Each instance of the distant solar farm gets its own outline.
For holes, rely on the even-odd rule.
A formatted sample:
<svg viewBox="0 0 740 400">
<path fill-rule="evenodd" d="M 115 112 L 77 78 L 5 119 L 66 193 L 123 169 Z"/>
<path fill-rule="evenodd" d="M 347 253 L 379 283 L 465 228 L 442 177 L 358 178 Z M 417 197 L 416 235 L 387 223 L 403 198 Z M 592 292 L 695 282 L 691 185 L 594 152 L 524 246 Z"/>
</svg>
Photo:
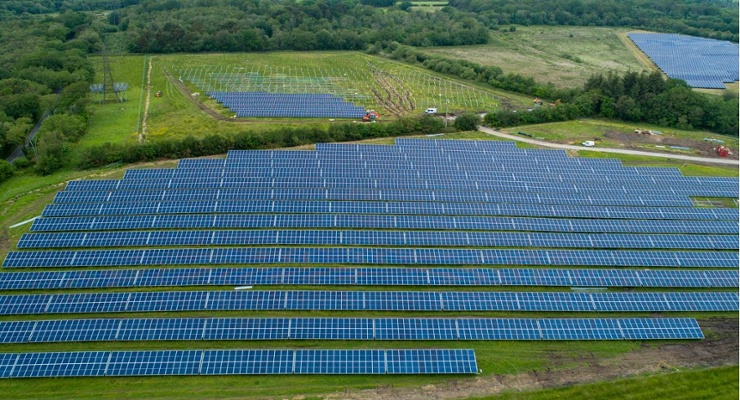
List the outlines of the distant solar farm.
<svg viewBox="0 0 740 400">
<path fill-rule="evenodd" d="M 737 198 L 738 178 L 684 177 L 674 168 L 624 167 L 618 160 L 573 158 L 558 150 L 518 149 L 510 142 L 396 139 L 396 145 L 318 144 L 315 151 L 230 151 L 226 159 L 183 159 L 177 168 L 128 170 L 123 179 L 71 181 L 55 198 L 2 263 L 0 314 L 19 319 L 0 321 L 0 342 L 8 344 L 79 342 L 138 342 L 183 341 L 189 348 L 136 351 L 21 352 L 0 354 L 0 378 L 94 376 L 291 374 L 478 374 L 475 346 L 483 341 L 703 339 L 704 335 L 697 321 L 684 313 L 738 312 L 738 209 L 693 207 L 691 196 Z M 202 341 L 243 341 L 243 348 L 198 350 Z M 338 342 L 329 348 L 290 348 L 305 340 Z M 409 349 L 382 349 L 384 340 L 407 340 Z M 200 317 L 163 317 L 158 313 L 199 312 Z M 470 344 L 424 348 L 429 341 Z M 286 343 L 278 350 L 261 346 L 267 340 Z M 305 317 L 305 311 L 343 314 Z M 144 313 L 147 317 L 114 317 L 121 313 Z M 211 313 L 238 312 L 229 318 Z M 347 340 L 361 343 L 345 349 Z"/>
<path fill-rule="evenodd" d="M 665 74 L 672 78 L 686 81 L 689 86 L 697 88 L 725 89 L 724 83 L 731 83 L 740 80 L 738 61 L 740 57 L 738 43 L 674 34 L 638 33 L 628 33 L 629 37 L 644 53 L 650 57 Z"/>
<path fill-rule="evenodd" d="M 253 63 L 236 66 L 197 66 L 177 68 L 179 79 L 211 97 L 238 117 L 298 117 L 361 118 L 367 110 L 377 110 L 386 115 L 404 116 L 415 111 L 420 113 L 429 108 L 437 108 L 440 112 L 458 110 L 482 111 L 496 109 L 501 101 L 489 92 L 418 70 L 383 62 L 376 64 L 368 62 L 362 66 L 272 66 Z"/>
</svg>

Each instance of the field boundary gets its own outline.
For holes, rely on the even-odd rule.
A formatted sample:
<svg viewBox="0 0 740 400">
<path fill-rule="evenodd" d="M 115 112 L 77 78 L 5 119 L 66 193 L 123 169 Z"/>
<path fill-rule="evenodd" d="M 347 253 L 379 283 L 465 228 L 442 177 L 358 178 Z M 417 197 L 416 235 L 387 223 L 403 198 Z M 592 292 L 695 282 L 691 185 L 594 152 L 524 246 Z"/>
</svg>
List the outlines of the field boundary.
<svg viewBox="0 0 740 400">
<path fill-rule="evenodd" d="M 656 71 L 661 72 L 662 76 L 666 76 L 658 66 L 641 50 L 637 46 L 627 35 L 630 33 L 651 33 L 647 31 L 630 31 L 616 34 L 625 46 L 638 60 L 642 64 L 652 72 Z"/>
</svg>

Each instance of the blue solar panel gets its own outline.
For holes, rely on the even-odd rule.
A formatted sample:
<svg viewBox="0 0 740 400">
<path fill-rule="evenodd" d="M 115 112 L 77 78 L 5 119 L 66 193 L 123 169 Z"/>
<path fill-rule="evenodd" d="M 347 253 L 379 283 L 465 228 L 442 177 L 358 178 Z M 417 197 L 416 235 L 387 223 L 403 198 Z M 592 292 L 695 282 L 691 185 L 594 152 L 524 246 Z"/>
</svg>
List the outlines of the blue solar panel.
<svg viewBox="0 0 740 400">
<path fill-rule="evenodd" d="M 478 372 L 474 352 L 471 350 L 466 350 L 458 349 L 454 350 L 434 349 L 426 349 L 422 350 L 386 350 L 387 364 L 387 370 L 389 374 L 448 374 L 465 373 L 470 374 Z"/>
<path fill-rule="evenodd" d="M 28 341 L 42 343 L 46 342 L 95 341 L 112 341 L 116 339 L 117 332 L 121 322 L 115 319 L 82 319 L 80 320 L 64 320 L 38 321 L 29 337 Z"/>
<path fill-rule="evenodd" d="M 454 340 L 458 338 L 455 321 L 450 319 L 398 318 L 383 318 L 375 320 L 375 340 Z"/>
<path fill-rule="evenodd" d="M 381 374 L 386 372 L 385 363 L 386 350 L 296 350 L 295 355 L 295 363 L 294 374 Z"/>
<path fill-rule="evenodd" d="M 8 378 L 15 364 L 17 359 L 19 358 L 19 354 L 12 354 L 4 353 L 0 355 L 0 378 Z"/>
<path fill-rule="evenodd" d="M 115 340 L 124 341 L 161 340 L 202 340 L 206 319 L 184 318 L 171 318 L 167 319 L 161 318 L 159 319 L 125 319 L 121 320 L 117 335 Z"/>
<path fill-rule="evenodd" d="M 294 354 L 294 350 L 207 350 L 203 352 L 203 360 L 201 370 L 201 375 L 262 374 L 289 374 L 293 372 Z"/>
<path fill-rule="evenodd" d="M 75 376 L 80 377 L 103 376 L 105 372 L 107 362 L 111 352 L 95 351 L 89 351 L 87 352 L 61 353 L 62 352 L 48 353 L 20 353 L 9 376 L 13 378 L 63 377 L 71 377 Z"/>
<path fill-rule="evenodd" d="M 198 375 L 200 370 L 200 365 L 202 357 L 203 351 L 199 350 L 169 350 L 165 351 L 116 351 L 112 352 L 106 368 L 106 376 L 136 376 L 159 375 Z"/>
<path fill-rule="evenodd" d="M 213 318 L 206 321 L 203 333 L 203 339 L 208 340 L 277 340 L 289 338 L 290 319 L 286 318 Z"/>
<path fill-rule="evenodd" d="M 373 340 L 373 320 L 364 318 L 291 318 L 290 335 L 290 339 L 312 339 L 335 340 Z"/>
<path fill-rule="evenodd" d="M 27 341 L 37 322 L 35 321 L 4 321 L 0 323 L 0 343 L 23 343 Z M 0 359 L 0 378 L 2 375 L 1 369 L 2 367 L 2 359 Z"/>
<path fill-rule="evenodd" d="M 622 339 L 623 335 L 619 325 L 619 320 L 615 319 L 601 319 L 597 320 L 589 319 L 539 319 L 538 324 L 544 340 L 611 340 Z"/>
<path fill-rule="evenodd" d="M 460 340 L 538 340 L 542 338 L 536 319 L 498 319 L 476 318 L 461 318 L 456 321 Z"/>
</svg>

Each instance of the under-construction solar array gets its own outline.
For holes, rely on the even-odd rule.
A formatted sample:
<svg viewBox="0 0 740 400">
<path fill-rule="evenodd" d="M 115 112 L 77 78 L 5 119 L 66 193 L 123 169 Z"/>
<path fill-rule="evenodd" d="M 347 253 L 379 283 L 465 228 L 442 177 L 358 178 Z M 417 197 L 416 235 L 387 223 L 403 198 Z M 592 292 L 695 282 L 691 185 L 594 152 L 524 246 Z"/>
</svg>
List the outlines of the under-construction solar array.
<svg viewBox="0 0 740 400">
<path fill-rule="evenodd" d="M 689 86 L 700 88 L 726 89 L 725 83 L 737 82 L 739 78 L 738 59 L 740 55 L 738 49 L 738 44 L 725 41 L 674 34 L 640 33 L 628 33 L 629 38 L 669 77 L 686 81 Z"/>
<path fill-rule="evenodd" d="M 332 94 L 300 94 L 256 92 L 207 92 L 207 94 L 240 117 L 295 117 L 308 118 L 317 117 L 340 118 L 361 118 L 365 113 L 365 109 Z"/>
<path fill-rule="evenodd" d="M 50 203 L 2 264 L 0 306 L 0 342 L 11 343 L 170 340 L 570 340 L 699 339 L 703 336 L 694 318 L 562 318 L 577 313 L 738 311 L 738 284 L 738 209 L 693 207 L 691 197 L 738 197 L 738 178 L 683 177 L 676 169 L 625 167 L 617 160 L 572 158 L 562 151 L 521 149 L 504 142 L 398 139 L 396 146 L 319 144 L 315 151 L 231 151 L 226 159 L 183 160 L 175 169 L 129 170 L 122 180 L 73 181 Z M 133 352 L 125 365 L 115 362 L 120 352 L 0 354 L 0 377 L 172 374 L 307 373 L 477 373 L 474 356 L 422 351 L 397 366 L 388 350 L 316 350 L 305 356 L 298 350 L 191 350 L 175 352 Z M 162 312 L 213 312 L 241 312 L 239 318 L 148 318 Z M 468 313 L 515 312 L 557 313 L 555 318 L 473 318 Z M 344 313 L 342 318 L 303 318 L 294 314 L 314 310 Z M 84 313 L 91 319 L 9 320 L 24 315 L 73 317 Z M 439 317 L 376 317 L 378 313 L 439 313 Z M 161 291 L 104 292 L 108 288 L 156 288 Z M 248 312 L 279 313 L 279 318 L 243 317 Z M 184 291 L 180 288 L 230 286 L 229 290 Z M 502 291 L 501 286 L 529 286 L 535 291 Z M 147 318 L 114 318 L 123 313 L 146 313 Z M 189 357 L 211 361 L 189 367 Z M 59 290 L 92 289 L 96 291 L 42 293 Z M 560 287 L 559 291 L 537 291 L 535 287 Z M 170 358 L 185 357 L 176 368 Z M 414 291 L 386 290 L 401 285 Z M 12 294 L 22 290 L 43 291 L 30 294 Z M 477 287 L 457 291 L 445 287 Z"/>
</svg>

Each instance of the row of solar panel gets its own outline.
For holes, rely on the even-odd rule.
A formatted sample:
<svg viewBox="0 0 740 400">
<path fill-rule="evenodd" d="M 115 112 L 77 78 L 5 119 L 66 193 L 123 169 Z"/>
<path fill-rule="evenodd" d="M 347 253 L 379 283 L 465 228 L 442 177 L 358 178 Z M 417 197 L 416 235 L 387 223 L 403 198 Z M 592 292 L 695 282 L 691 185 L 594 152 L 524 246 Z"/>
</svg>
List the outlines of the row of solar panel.
<svg viewBox="0 0 740 400">
<path fill-rule="evenodd" d="M 520 249 L 450 249 L 428 248 L 340 248 L 324 247 L 312 248 L 290 247 L 234 247 L 227 248 L 144 249 L 122 250 L 36 251 L 10 251 L 3 263 L 3 267 L 77 267 L 183 265 L 278 264 L 359 264 L 416 265 L 459 265 L 584 266 L 739 268 L 738 252 L 726 251 L 640 251 L 618 250 L 542 250 Z"/>
<path fill-rule="evenodd" d="M 252 201 L 202 201 L 180 202 L 175 201 L 123 202 L 92 204 L 80 204 L 72 203 L 47 205 L 42 213 L 43 217 L 55 217 L 156 214 L 225 214 L 229 213 L 288 214 L 295 213 L 404 215 L 490 216 L 629 219 L 723 220 L 738 221 L 737 209 L 727 208 L 720 208 L 624 206 L 584 206 L 528 204 L 491 203 L 402 202 L 396 201 L 289 201 L 254 200 Z"/>
<path fill-rule="evenodd" d="M 277 374 L 476 374 L 478 370 L 473 350 L 452 349 L 374 350 L 263 350 L 240 349 L 236 350 L 186 350 L 59 352 L 55 353 L 0 353 L 0 378 L 71 377 L 131 376 Z"/>
<path fill-rule="evenodd" d="M 128 292 L 4 295 L 0 296 L 0 315 L 65 314 L 90 313 L 207 311 L 380 311 L 524 311 L 553 312 L 625 312 L 738 311 L 738 292 L 732 292 L 478 292 L 318 291 L 233 291 Z"/>
<path fill-rule="evenodd" d="M 543 193 L 464 191 L 446 191 L 379 189 L 323 189 L 315 188 L 294 189 L 220 189 L 120 191 L 111 192 L 103 191 L 66 191 L 58 192 L 54 199 L 54 204 L 75 203 L 105 203 L 143 201 L 204 201 L 295 200 L 325 200 L 342 201 L 346 200 L 377 201 L 385 200 L 396 201 L 456 202 L 491 203 L 562 204 L 636 206 L 674 206 L 691 207 L 692 203 L 688 196 L 630 196 L 621 191 L 615 191 L 612 195 L 600 197 L 577 193 Z"/>
<path fill-rule="evenodd" d="M 702 249 L 735 250 L 740 249 L 737 235 L 674 235 L 545 233 L 488 232 L 432 231 L 310 230 L 190 230 L 186 231 L 143 231 L 64 233 L 38 233 L 24 234 L 18 243 L 17 248 L 76 248 L 131 247 L 192 246 L 275 245 L 330 245 L 363 246 L 508 247 L 610 249 Z"/>
<path fill-rule="evenodd" d="M 235 340 L 643 340 L 666 339 L 703 339 L 703 334 L 696 320 L 691 318 L 557 319 L 449 318 L 188 318 L 128 319 L 87 319 L 20 321 L 0 321 L 0 343 L 36 343 L 108 341 Z"/>
<path fill-rule="evenodd" d="M 685 196 L 732 197 L 728 193 L 730 186 L 700 186 L 691 184 L 682 189 L 678 187 L 663 189 L 656 184 L 630 187 L 620 184 L 613 184 L 609 186 L 592 186 L 587 183 L 554 183 L 553 177 L 542 178 L 548 182 L 532 182 L 513 180 L 507 182 L 479 181 L 463 176 L 456 175 L 442 181 L 433 181 L 421 179 L 380 179 L 355 177 L 352 181 L 340 177 L 326 178 L 318 178 L 311 176 L 300 178 L 255 178 L 232 180 L 194 176 L 188 178 L 143 180 L 131 179 L 119 181 L 73 181 L 68 184 L 66 192 L 75 193 L 102 191 L 147 191 L 171 189 L 195 191 L 209 189 L 235 190 L 240 189 L 332 189 L 337 190 L 370 189 L 381 190 L 400 189 L 405 191 L 508 192 L 538 193 L 541 197 L 556 194 L 571 194 L 601 198 L 609 196 L 651 198 L 674 198 Z"/>
<path fill-rule="evenodd" d="M 662 191 L 691 189 L 695 185 L 705 186 L 705 190 L 714 187 L 722 189 L 737 183 L 737 179 L 715 179 L 700 177 L 664 177 L 623 175 L 616 173 L 612 175 L 599 173 L 595 176 L 590 172 L 585 173 L 569 169 L 561 171 L 518 171 L 511 168 L 477 169 L 471 170 L 442 168 L 438 166 L 417 165 L 413 168 L 406 166 L 393 167 L 383 162 L 372 168 L 345 168 L 340 165 L 332 164 L 320 167 L 300 164 L 264 166 L 256 167 L 243 163 L 227 164 L 227 168 L 185 168 L 170 170 L 129 170 L 124 179 L 152 180 L 157 179 L 181 179 L 193 177 L 225 178 L 226 182 L 249 178 L 263 178 L 268 177 L 285 181 L 292 177 L 318 177 L 329 179 L 344 176 L 352 176 L 364 179 L 427 180 L 432 184 L 462 177 L 476 181 L 482 186 L 505 182 L 512 183 L 528 182 L 554 185 L 551 182 L 565 182 L 577 185 L 582 188 L 592 188 L 596 190 L 603 187 L 628 186 L 648 187 L 655 184 Z"/>
<path fill-rule="evenodd" d="M 291 158 L 275 158 L 263 153 L 248 153 L 248 157 L 240 153 L 230 153 L 223 165 L 227 169 L 238 165 L 258 167 L 288 167 L 298 165 L 317 167 L 322 166 L 336 166 L 349 169 L 356 168 L 379 168 L 384 163 L 418 169 L 422 165 L 434 166 L 438 165 L 446 170 L 474 170 L 476 165 L 484 169 L 494 169 L 503 164 L 512 169 L 549 169 L 558 170 L 567 165 L 575 169 L 599 169 L 606 173 L 625 172 L 629 175 L 640 176 L 650 175 L 657 177 L 681 177 L 673 172 L 662 169 L 647 169 L 638 171 L 631 167 L 625 167 L 616 161 L 588 161 L 584 159 L 565 157 L 558 153 L 528 151 L 513 152 L 509 151 L 500 152 L 440 151 L 432 149 L 419 149 L 419 150 L 394 153 L 377 153 L 365 151 L 319 151 Z M 192 169 L 184 165 L 183 169 Z"/>
<path fill-rule="evenodd" d="M 261 215 L 239 214 L 218 214 L 216 215 L 148 215 L 126 216 L 72 217 L 43 217 L 35 219 L 31 228 L 31 232 L 130 230 L 130 229 L 237 228 L 336 228 L 398 229 L 475 230 L 546 232 L 619 233 L 655 233 L 739 235 L 738 222 L 728 221 L 674 220 L 637 220 L 538 218 L 416 216 L 300 214 L 267 214 Z"/>
<path fill-rule="evenodd" d="M 371 164 L 354 162 L 344 165 L 337 163 L 327 163 L 321 166 L 314 166 L 310 163 L 304 163 L 275 167 L 266 166 L 262 167 L 251 167 L 237 163 L 232 164 L 227 161 L 226 168 L 231 169 L 238 168 L 242 169 L 240 176 L 265 177 L 318 176 L 326 177 L 350 175 L 360 177 L 378 177 L 382 178 L 399 177 L 412 177 L 427 176 L 431 178 L 438 178 L 453 175 L 464 175 L 467 171 L 472 177 L 480 176 L 485 172 L 494 172 L 501 171 L 512 173 L 538 175 L 563 175 L 571 178 L 578 174 L 606 174 L 611 171 L 613 175 L 620 174 L 629 175 L 628 170 L 616 169 L 609 171 L 602 171 L 602 167 L 580 167 L 568 164 L 547 164 L 539 165 L 535 163 L 530 164 L 522 162 L 517 165 L 510 162 L 495 162 L 489 160 L 486 165 L 478 166 L 474 163 L 466 167 L 459 164 L 449 165 L 448 159 L 429 164 L 417 163 L 416 167 L 412 168 L 410 163 L 393 163 L 384 161 Z M 651 175 L 645 175 L 646 180 Z M 431 172 L 429 168 L 436 168 Z M 301 171 L 298 167 L 306 171 Z M 680 181 L 684 179 L 674 179 Z"/>
<path fill-rule="evenodd" d="M 180 168 L 168 168 L 131 170 L 127 173 L 127 177 L 143 178 L 162 177 L 170 178 L 179 174 L 187 176 L 194 175 L 212 175 L 222 174 L 236 176 L 249 176 L 253 170 L 258 171 L 265 168 L 277 169 L 309 167 L 315 169 L 321 168 L 328 170 L 348 169 L 352 171 L 363 170 L 373 172 L 380 172 L 375 170 L 382 169 L 382 164 L 400 164 L 390 159 L 364 160 L 324 160 L 258 159 L 251 159 L 235 160 L 215 160 L 220 164 L 199 160 L 188 168 L 186 165 Z M 437 178 L 454 173 L 467 175 L 471 177 L 485 178 L 489 176 L 501 178 L 515 176 L 524 179 L 530 176 L 544 179 L 544 175 L 548 173 L 548 168 L 533 171 L 529 168 L 518 169 L 519 165 L 512 165 L 507 171 L 501 171 L 499 166 L 480 169 L 456 165 L 452 162 L 443 160 L 433 165 L 426 166 L 422 163 L 416 162 L 403 165 L 405 175 L 426 176 Z M 730 179 L 705 178 L 697 179 L 691 177 L 652 175 L 618 174 L 605 174 L 604 179 L 611 183 L 620 182 L 649 183 L 653 181 L 659 181 L 663 183 L 716 183 L 721 185 L 730 183 Z M 592 176 L 583 176 L 582 180 L 578 181 L 574 173 L 567 171 L 555 171 L 550 174 L 567 180 L 582 182 L 586 181 L 605 184 Z M 439 168 L 431 171 L 427 169 L 432 167 Z"/>
<path fill-rule="evenodd" d="M 308 118 L 360 118 L 365 114 L 363 109 L 360 107 L 354 111 L 339 110 L 335 111 L 328 110 L 320 106 L 316 106 L 316 108 L 312 110 L 303 108 L 294 110 L 288 110 L 282 111 L 269 109 L 261 110 L 238 110 L 234 113 L 239 117 L 263 117 L 267 118 L 276 117 L 286 117 L 291 118 L 295 117 Z"/>
<path fill-rule="evenodd" d="M 338 165 L 349 168 L 364 165 L 368 166 L 375 165 L 385 162 L 392 164 L 413 166 L 427 164 L 443 164 L 443 162 L 451 162 L 445 169 L 471 169 L 476 163 L 484 163 L 481 168 L 488 168 L 488 163 L 505 163 L 513 167 L 533 167 L 542 163 L 541 167 L 554 167 L 569 165 L 574 167 L 603 168 L 607 171 L 625 169 L 620 163 L 612 161 L 582 161 L 582 159 L 565 157 L 563 153 L 543 152 L 492 152 L 440 151 L 432 149 L 419 149 L 419 150 L 394 153 L 377 153 L 363 150 L 357 151 L 317 151 L 305 156 L 289 158 L 273 158 L 263 153 L 253 153 L 245 157 L 242 153 L 234 153 L 226 159 L 225 166 L 232 164 L 259 166 L 281 166 L 285 167 L 295 165 L 318 166 L 323 165 L 327 166 Z M 532 166 L 526 166 L 524 160 L 531 161 Z M 676 176 L 659 172 L 655 175 L 665 175 Z M 634 170 L 628 169 L 630 173 Z"/>
<path fill-rule="evenodd" d="M 7 272 L 0 274 L 0 290 L 56 289 L 211 286 L 293 285 L 384 286 L 554 286 L 577 287 L 691 287 L 738 288 L 738 270 L 643 270 L 621 269 L 534 269 L 430 268 L 296 268 L 284 267 L 262 268 L 240 267 L 236 268 L 185 268 L 92 270 L 25 272 Z"/>
<path fill-rule="evenodd" d="M 195 175 L 179 178 L 72 181 L 67 185 L 66 192 L 124 190 L 193 189 L 256 189 L 303 188 L 339 189 L 343 188 L 428 190 L 530 192 L 545 194 L 554 192 L 590 194 L 596 196 L 621 195 L 658 196 L 698 195 L 713 197 L 733 197 L 727 192 L 733 188 L 737 189 L 737 185 L 709 185 L 686 184 L 663 187 L 663 183 L 631 185 L 623 183 L 611 183 L 604 186 L 582 181 L 577 183 L 565 181 L 558 183 L 558 175 L 538 178 L 536 182 L 526 178 L 508 177 L 493 181 L 489 176 L 479 179 L 466 175 L 451 175 L 445 179 L 409 178 L 397 176 L 391 172 L 387 172 L 392 176 L 379 179 L 368 177 L 354 177 L 349 181 L 341 176 L 321 178 L 311 175 L 300 177 L 281 177 L 209 178 Z"/>
</svg>

